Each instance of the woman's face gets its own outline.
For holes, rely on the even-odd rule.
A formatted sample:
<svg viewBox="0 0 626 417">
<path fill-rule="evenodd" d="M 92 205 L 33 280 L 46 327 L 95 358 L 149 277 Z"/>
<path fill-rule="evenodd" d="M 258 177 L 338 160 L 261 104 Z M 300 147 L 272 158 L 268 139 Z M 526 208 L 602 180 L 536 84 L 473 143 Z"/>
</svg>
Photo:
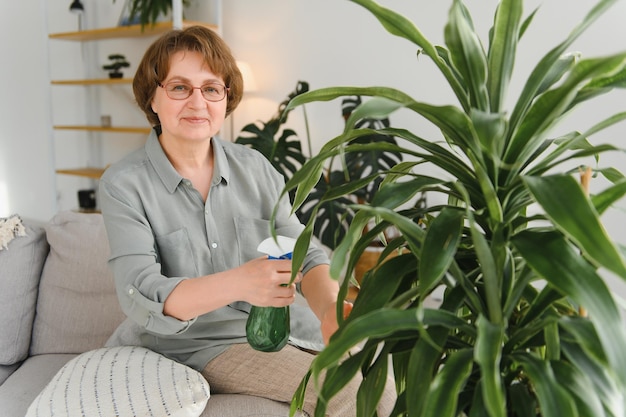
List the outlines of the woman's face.
<svg viewBox="0 0 626 417">
<path fill-rule="evenodd" d="M 152 110 L 158 115 L 161 125 L 163 138 L 191 141 L 199 141 L 208 139 L 214 136 L 221 128 L 225 118 L 227 102 L 226 98 L 220 101 L 209 101 L 204 98 L 200 89 L 193 89 L 190 97 L 180 100 L 176 100 L 167 96 L 165 88 L 158 86 L 156 90 L 155 96 L 152 102 Z M 223 79 L 212 73 L 205 63 L 201 54 L 197 52 L 185 51 L 180 51 L 171 56 L 169 72 L 160 85 L 165 86 L 169 83 L 178 82 L 195 87 L 200 87 L 212 83 L 224 84 Z"/>
</svg>

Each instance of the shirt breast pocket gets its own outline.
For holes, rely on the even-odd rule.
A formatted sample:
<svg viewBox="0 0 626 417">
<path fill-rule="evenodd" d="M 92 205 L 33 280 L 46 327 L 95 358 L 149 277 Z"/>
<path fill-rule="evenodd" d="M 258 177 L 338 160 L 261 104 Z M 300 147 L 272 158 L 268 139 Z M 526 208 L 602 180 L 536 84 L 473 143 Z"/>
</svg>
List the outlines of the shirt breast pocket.
<svg viewBox="0 0 626 417">
<path fill-rule="evenodd" d="M 187 230 L 183 228 L 162 236 L 156 236 L 156 242 L 161 264 L 161 270 L 162 274 L 168 277 L 197 277 L 199 274 Z"/>
<path fill-rule="evenodd" d="M 271 236 L 270 227 L 270 222 L 268 220 L 239 217 L 235 219 L 235 228 L 236 230 L 240 265 L 241 264 L 264 255 L 256 249 L 262 241 Z"/>
</svg>

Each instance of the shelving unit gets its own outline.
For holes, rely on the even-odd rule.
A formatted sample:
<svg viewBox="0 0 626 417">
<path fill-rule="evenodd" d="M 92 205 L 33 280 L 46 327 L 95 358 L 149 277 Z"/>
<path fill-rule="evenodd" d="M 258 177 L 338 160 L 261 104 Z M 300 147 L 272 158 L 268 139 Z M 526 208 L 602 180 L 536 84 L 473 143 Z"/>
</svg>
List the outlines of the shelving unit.
<svg viewBox="0 0 626 417">
<path fill-rule="evenodd" d="M 102 79 L 96 79 L 74 80 L 52 80 L 50 84 L 57 85 L 104 85 L 127 84 L 132 84 L 132 78 L 122 78 L 116 79 L 104 78 Z"/>
<path fill-rule="evenodd" d="M 57 130 L 71 130 L 94 131 L 116 133 L 128 133 L 149 134 L 151 129 L 148 127 L 134 127 L 130 126 L 122 127 L 121 126 L 113 127 L 114 126 L 109 127 L 90 125 L 56 125 L 52 127 Z"/>
<path fill-rule="evenodd" d="M 167 31 L 172 29 L 172 22 L 160 22 L 153 25 L 147 25 L 142 29 L 141 25 L 117 26 L 117 27 L 93 29 L 89 30 L 67 32 L 50 34 L 48 38 L 53 39 L 76 41 L 92 41 L 109 39 L 136 38 L 159 35 Z M 201 22 L 191 21 L 183 21 L 183 28 L 195 25 L 202 25 L 217 31 L 217 26 Z"/>
<path fill-rule="evenodd" d="M 99 26 L 99 22 L 115 22 L 112 9 L 97 4 L 88 10 L 93 15 L 79 17 L 77 31 L 63 31 L 65 24 L 57 26 L 56 30 L 48 35 L 50 47 L 51 105 L 54 137 L 55 171 L 59 178 L 56 185 L 58 209 L 72 209 L 75 192 L 81 189 L 97 187 L 97 182 L 109 164 L 140 146 L 152 130 L 145 117 L 135 104 L 132 92 L 132 67 L 125 78 L 113 79 L 106 76 L 99 62 L 101 58 L 115 52 L 126 55 L 131 63 L 138 63 L 145 49 L 153 39 L 174 28 L 183 28 L 200 25 L 219 33 L 222 22 L 222 0 L 210 0 L 183 7 L 181 0 L 172 0 L 170 20 L 144 25 L 134 25 L 92 28 Z M 183 13 L 194 18 L 183 20 Z M 85 21 L 90 28 L 81 30 Z M 110 122 L 102 118 L 110 115 Z"/>
<path fill-rule="evenodd" d="M 87 42 L 122 39 L 138 39 L 156 37 L 173 28 L 173 22 L 161 22 L 154 25 L 148 25 L 143 28 L 139 25 L 122 26 L 76 31 L 49 34 L 49 40 L 54 41 Z M 135 134 L 147 136 L 151 130 L 150 126 L 103 126 L 90 123 L 80 124 L 56 124 L 52 126 L 55 131 L 82 131 L 86 133 L 94 132 L 100 136 L 89 135 L 84 138 L 90 145 L 90 154 L 101 152 L 102 148 L 98 148 L 94 143 L 102 144 L 101 140 L 108 140 L 111 134 Z M 68 86 L 75 86 L 95 89 L 89 93 L 95 100 L 100 100 L 99 88 L 111 86 L 131 86 L 132 78 L 115 78 L 57 79 L 51 80 L 51 85 L 58 86 L 62 89 Z M 93 166 L 85 167 L 57 167 L 56 174 L 98 180 L 106 168 Z M 183 28 L 195 25 L 201 25 L 217 31 L 217 25 L 209 24 L 196 21 L 183 21 Z M 91 112 L 87 119 L 97 119 L 97 115 Z M 57 139 L 57 143 L 65 139 Z"/>
</svg>

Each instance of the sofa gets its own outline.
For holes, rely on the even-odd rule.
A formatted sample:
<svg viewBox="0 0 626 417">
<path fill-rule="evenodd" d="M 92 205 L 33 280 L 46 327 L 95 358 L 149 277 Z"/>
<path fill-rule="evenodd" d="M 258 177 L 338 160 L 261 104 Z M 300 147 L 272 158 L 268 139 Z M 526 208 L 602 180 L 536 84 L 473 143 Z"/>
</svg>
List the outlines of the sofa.
<svg viewBox="0 0 626 417">
<path fill-rule="evenodd" d="M 225 395 L 211 394 L 207 383 L 196 371 L 143 348 L 128 346 L 107 346 L 107 341 L 125 318 L 119 307 L 112 276 L 107 266 L 109 249 L 101 214 L 66 211 L 58 213 L 48 223 L 40 224 L 23 220 L 24 236 L 17 236 L 0 251 L 0 415 L 5 417 L 81 415 L 158 416 L 289 416 L 289 406 L 266 399 L 243 395 Z"/>
</svg>

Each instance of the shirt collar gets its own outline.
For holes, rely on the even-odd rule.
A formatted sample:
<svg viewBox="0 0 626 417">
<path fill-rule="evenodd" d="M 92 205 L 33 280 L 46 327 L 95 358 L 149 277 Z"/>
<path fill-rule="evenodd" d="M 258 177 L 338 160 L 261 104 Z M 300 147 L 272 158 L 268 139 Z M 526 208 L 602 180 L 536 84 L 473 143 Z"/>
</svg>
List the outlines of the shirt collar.
<svg viewBox="0 0 626 417">
<path fill-rule="evenodd" d="M 227 184 L 229 180 L 230 176 L 230 168 L 229 163 L 224 147 L 224 142 L 214 136 L 212 139 L 212 144 L 214 155 L 214 171 L 213 175 L 212 186 L 216 185 L 223 181 Z"/>
<path fill-rule="evenodd" d="M 145 147 L 146 153 L 149 160 L 159 177 L 169 192 L 173 193 L 183 178 L 175 169 L 167 157 L 159 141 L 155 131 L 152 130 L 146 142 Z M 227 157 L 221 141 L 216 138 L 212 138 L 212 144 L 214 155 L 214 172 L 211 186 L 219 184 L 222 180 L 228 182 L 230 171 Z"/>
</svg>

